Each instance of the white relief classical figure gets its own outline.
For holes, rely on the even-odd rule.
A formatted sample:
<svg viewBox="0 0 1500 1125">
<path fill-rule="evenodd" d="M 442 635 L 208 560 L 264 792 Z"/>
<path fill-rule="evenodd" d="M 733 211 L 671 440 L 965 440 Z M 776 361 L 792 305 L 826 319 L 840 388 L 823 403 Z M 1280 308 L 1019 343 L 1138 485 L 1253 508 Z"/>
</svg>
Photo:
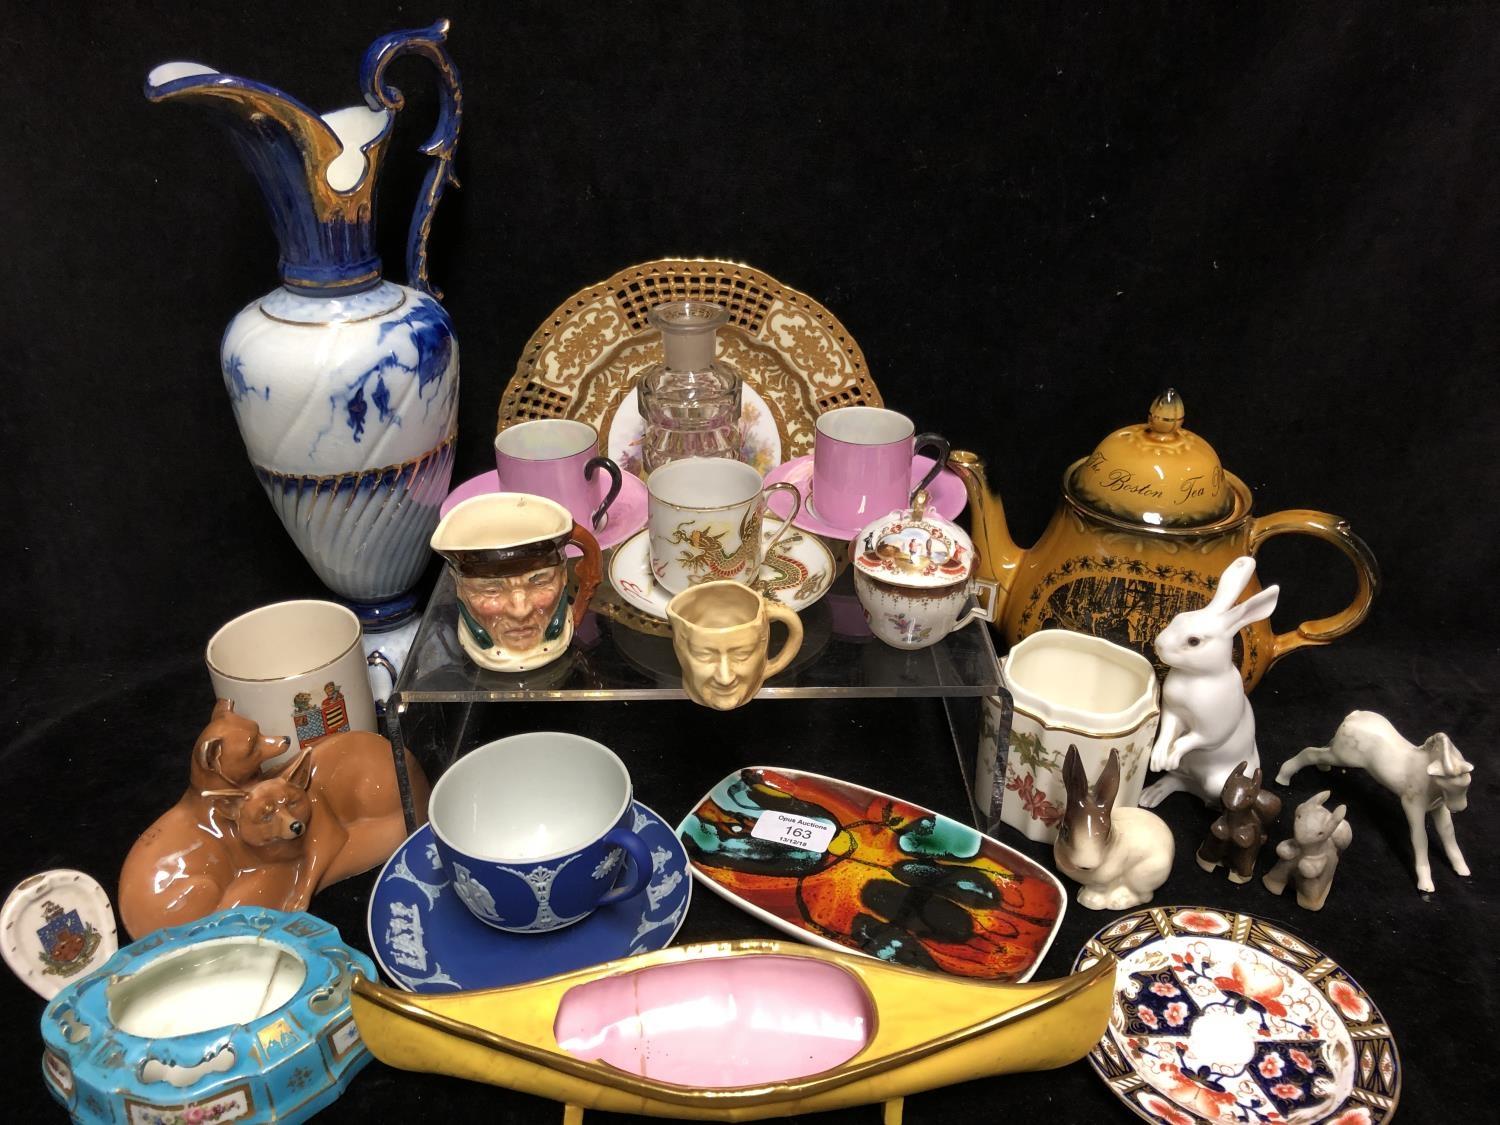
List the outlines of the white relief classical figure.
<svg viewBox="0 0 1500 1125">
<path fill-rule="evenodd" d="M 654 882 L 647 887 L 648 911 L 655 911 L 661 903 L 683 880 L 683 874 L 677 870 L 657 882 Z"/>
<path fill-rule="evenodd" d="M 472 878 L 470 871 L 462 864 L 455 864 L 453 885 L 456 892 L 468 908 L 479 917 L 498 924 L 501 920 L 496 910 L 493 897 L 487 888 Z"/>
<path fill-rule="evenodd" d="M 392 950 L 392 958 L 402 966 L 422 971 L 427 970 L 427 955 L 419 911 L 415 904 L 391 903 L 386 938 Z"/>
</svg>

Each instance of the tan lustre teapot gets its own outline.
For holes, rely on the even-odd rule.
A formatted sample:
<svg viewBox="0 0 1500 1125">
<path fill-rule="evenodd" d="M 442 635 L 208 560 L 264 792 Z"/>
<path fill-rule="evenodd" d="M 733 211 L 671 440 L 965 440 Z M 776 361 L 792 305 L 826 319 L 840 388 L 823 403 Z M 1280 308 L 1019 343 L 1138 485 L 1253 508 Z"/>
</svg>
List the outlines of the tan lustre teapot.
<svg viewBox="0 0 1500 1125">
<path fill-rule="evenodd" d="M 971 504 L 973 536 L 981 555 L 977 576 L 997 582 L 1001 596 L 993 621 L 1011 645 L 1042 628 L 1059 627 L 1106 638 L 1154 658 L 1153 639 L 1178 612 L 1204 606 L 1212 595 L 1219 573 L 1236 557 L 1255 554 L 1267 538 L 1290 533 L 1310 534 L 1336 545 L 1354 565 L 1358 586 L 1354 601 L 1336 615 L 1301 623 L 1294 631 L 1275 635 L 1265 621 L 1244 628 L 1234 653 L 1248 692 L 1276 660 L 1301 646 L 1325 644 L 1349 632 L 1365 618 L 1379 582 L 1378 567 L 1368 548 L 1338 516 L 1300 508 L 1252 518 L 1252 494 L 1242 480 L 1224 471 L 1211 445 L 1183 427 L 1183 401 L 1170 389 L 1153 402 L 1148 421 L 1112 432 L 1090 456 L 1075 463 L 1064 473 L 1062 503 L 1038 542 L 1027 551 L 1010 539 L 1000 499 L 989 493 L 981 460 L 973 453 L 955 450 L 948 464 L 964 481 Z M 1253 579 L 1245 597 L 1261 588 Z"/>
</svg>

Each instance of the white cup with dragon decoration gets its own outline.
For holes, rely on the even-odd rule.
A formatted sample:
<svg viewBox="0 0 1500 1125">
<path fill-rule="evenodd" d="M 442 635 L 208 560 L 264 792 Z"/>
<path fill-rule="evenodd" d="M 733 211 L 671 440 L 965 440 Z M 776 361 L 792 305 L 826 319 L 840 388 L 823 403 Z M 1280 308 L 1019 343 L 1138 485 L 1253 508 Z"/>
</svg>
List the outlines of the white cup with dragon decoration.
<svg viewBox="0 0 1500 1125">
<path fill-rule="evenodd" d="M 758 471 L 746 463 L 724 459 L 694 457 L 671 462 L 656 469 L 647 477 L 650 557 L 653 580 L 671 595 L 706 581 L 727 580 L 753 586 L 764 560 L 795 519 L 802 501 L 796 487 L 788 482 L 765 486 Z M 770 493 L 779 490 L 787 491 L 793 499 L 790 513 L 776 534 L 764 542 L 760 531 Z"/>
</svg>

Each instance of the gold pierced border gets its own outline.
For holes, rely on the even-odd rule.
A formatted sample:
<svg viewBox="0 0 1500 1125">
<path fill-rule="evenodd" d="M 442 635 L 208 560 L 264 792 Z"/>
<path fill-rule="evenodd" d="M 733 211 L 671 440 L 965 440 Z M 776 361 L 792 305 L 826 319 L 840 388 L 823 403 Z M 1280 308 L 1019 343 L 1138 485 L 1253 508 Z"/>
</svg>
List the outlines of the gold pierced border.
<svg viewBox="0 0 1500 1125">
<path fill-rule="evenodd" d="M 802 376 L 809 400 L 818 405 L 819 413 L 854 390 L 861 404 L 883 407 L 883 399 L 870 374 L 862 348 L 835 315 L 811 297 L 750 266 L 726 260 L 666 258 L 631 266 L 599 283 L 586 287 L 561 304 L 528 340 L 502 396 L 498 411 L 497 432 L 521 418 L 522 399 L 538 360 L 551 341 L 577 313 L 605 297 L 614 297 L 618 308 L 617 294 L 648 279 L 663 279 L 670 294 L 712 300 L 721 294 L 718 282 L 733 290 L 738 282 L 758 290 L 770 301 L 781 301 L 811 315 L 849 360 L 854 375 L 838 387 L 822 387 L 809 381 L 810 372 L 801 372 L 773 343 L 757 336 L 764 314 L 758 309 L 731 309 L 732 320 L 724 328 L 743 335 L 747 343 L 760 350 L 768 349 L 779 357 L 789 373 Z M 786 456 L 789 444 L 788 428 L 770 399 L 763 395 L 775 421 Z M 619 404 L 615 400 L 596 424 L 601 434 L 601 448 L 607 440 L 608 424 Z M 657 330 L 640 325 L 615 350 Z M 570 408 L 578 385 L 577 380 L 567 390 Z M 808 430 L 815 428 L 816 413 L 804 419 Z M 620 306 L 621 315 L 629 322 L 628 310 Z M 575 372 L 579 381 L 589 368 Z"/>
</svg>

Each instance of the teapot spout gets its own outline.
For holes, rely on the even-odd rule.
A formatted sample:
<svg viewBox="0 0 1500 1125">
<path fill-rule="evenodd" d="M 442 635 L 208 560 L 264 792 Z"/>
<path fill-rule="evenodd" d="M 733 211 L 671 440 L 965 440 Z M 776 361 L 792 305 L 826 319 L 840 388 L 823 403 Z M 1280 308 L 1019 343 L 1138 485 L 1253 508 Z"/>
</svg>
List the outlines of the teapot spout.
<svg viewBox="0 0 1500 1125">
<path fill-rule="evenodd" d="M 182 101 L 221 113 L 239 156 L 259 183 L 280 243 L 282 283 L 296 289 L 324 292 L 353 291 L 378 282 L 381 261 L 375 251 L 373 203 L 376 175 L 391 129 L 394 113 L 383 107 L 354 106 L 320 116 L 296 99 L 269 86 L 228 75 L 196 62 L 169 62 L 152 69 L 145 82 L 145 95 L 152 102 Z"/>
<path fill-rule="evenodd" d="M 963 482 L 968 496 L 972 535 L 980 555 L 976 576 L 996 582 L 1003 603 L 996 607 L 995 619 L 1000 621 L 1004 598 L 1008 596 L 1015 581 L 1017 570 L 1025 553 L 1010 536 L 1002 502 L 989 488 L 982 459 L 972 451 L 954 450 L 949 457 L 948 466 Z"/>
</svg>

